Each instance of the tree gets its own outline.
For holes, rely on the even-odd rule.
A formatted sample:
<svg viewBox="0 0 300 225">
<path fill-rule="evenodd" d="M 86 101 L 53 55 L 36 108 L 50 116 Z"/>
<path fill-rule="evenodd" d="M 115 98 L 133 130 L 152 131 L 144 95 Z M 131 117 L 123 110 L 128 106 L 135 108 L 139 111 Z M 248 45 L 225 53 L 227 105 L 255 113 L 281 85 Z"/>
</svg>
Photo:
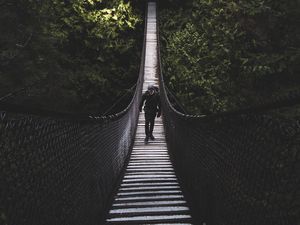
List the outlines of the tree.
<svg viewBox="0 0 300 225">
<path fill-rule="evenodd" d="M 171 89 L 176 92 L 178 97 L 192 113 L 210 113 L 231 110 L 257 103 L 262 99 L 269 99 L 290 90 L 299 88 L 299 79 L 297 75 L 299 71 L 299 4 L 295 1 L 269 1 L 257 0 L 253 1 L 235 0 L 228 1 L 218 0 L 193 0 L 183 3 L 180 8 L 166 9 L 160 14 L 163 46 L 163 57 L 164 71 L 168 82 Z"/>
<path fill-rule="evenodd" d="M 42 2 L 38 0 L 25 0 L 15 1 L 11 0 L 1 2 L 1 24 L 0 47 L 1 55 L 0 62 L 1 66 L 0 77 L 2 94 L 38 82 L 37 88 L 30 88 L 30 97 L 24 96 L 16 100 L 21 104 L 33 104 L 57 110 L 64 110 L 77 111 L 83 109 L 87 111 L 91 110 L 96 112 L 104 110 L 110 101 L 132 85 L 137 79 L 142 36 L 141 27 L 141 10 L 132 8 L 131 3 L 120 0 L 109 1 L 99 0 L 71 0 Z"/>
</svg>

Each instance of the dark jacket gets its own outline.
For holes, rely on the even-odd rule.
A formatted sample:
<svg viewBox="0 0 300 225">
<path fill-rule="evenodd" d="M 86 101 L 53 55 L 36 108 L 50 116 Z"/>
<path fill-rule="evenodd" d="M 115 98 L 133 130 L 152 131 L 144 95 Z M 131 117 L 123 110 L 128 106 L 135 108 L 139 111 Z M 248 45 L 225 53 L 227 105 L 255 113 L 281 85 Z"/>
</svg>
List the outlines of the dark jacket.
<svg viewBox="0 0 300 225">
<path fill-rule="evenodd" d="M 149 91 L 146 91 L 142 96 L 142 100 L 139 107 L 139 110 L 142 111 L 142 108 L 145 101 L 144 112 L 145 110 L 145 113 L 157 114 L 156 113 L 159 115 L 161 114 L 161 106 L 160 97 L 158 92 L 156 92 L 152 95 L 150 95 Z"/>
</svg>

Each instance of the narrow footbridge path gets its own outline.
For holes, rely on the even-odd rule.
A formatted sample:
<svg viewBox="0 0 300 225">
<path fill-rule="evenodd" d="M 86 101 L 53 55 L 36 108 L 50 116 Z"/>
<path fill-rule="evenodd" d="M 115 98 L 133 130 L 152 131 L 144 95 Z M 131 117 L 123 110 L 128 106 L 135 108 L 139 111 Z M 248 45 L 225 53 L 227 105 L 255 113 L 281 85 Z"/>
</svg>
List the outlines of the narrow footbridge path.
<svg viewBox="0 0 300 225">
<path fill-rule="evenodd" d="M 132 153 L 123 179 L 114 201 L 107 220 L 108 224 L 183 224 L 191 224 L 191 216 L 177 179 L 168 153 L 163 124 L 161 117 L 156 119 L 154 133 L 155 141 L 151 141 L 146 145 L 144 144 L 145 132 L 144 126 L 145 122 L 144 117 L 144 113 L 140 113 Z M 149 84 L 153 84 L 158 85 L 157 67 L 158 67 L 157 51 L 156 4 L 151 1 L 148 5 L 146 40 L 146 47 L 143 91 L 146 91 Z"/>
</svg>

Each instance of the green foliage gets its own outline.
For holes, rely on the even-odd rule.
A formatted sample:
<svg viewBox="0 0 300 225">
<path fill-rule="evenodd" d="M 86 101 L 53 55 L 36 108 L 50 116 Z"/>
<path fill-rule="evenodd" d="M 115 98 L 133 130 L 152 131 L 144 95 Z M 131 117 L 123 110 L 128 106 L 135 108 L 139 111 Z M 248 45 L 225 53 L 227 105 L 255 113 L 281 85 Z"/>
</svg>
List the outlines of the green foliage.
<svg viewBox="0 0 300 225">
<path fill-rule="evenodd" d="M 64 1 L 58 0 L 49 1 L 27 0 L 13 1 L 1 1 L 0 18 L 0 72 L 1 94 L 23 87 L 41 80 L 42 85 L 31 93 L 31 97 L 25 96 L 17 101 L 23 104 L 38 104 L 43 107 L 59 110 L 72 110 L 81 111 L 91 110 L 100 112 L 110 105 L 110 101 L 130 87 L 137 79 L 142 36 L 141 24 L 141 8 L 133 9 L 131 3 L 120 0 L 68 0 Z"/>
<path fill-rule="evenodd" d="M 287 90 L 299 88 L 299 77 L 297 77 L 299 70 L 299 26 L 300 13 L 299 5 L 296 0 L 287 2 L 279 0 L 275 1 L 253 0 L 255 1 L 237 0 L 224 1 L 220 0 L 190 0 L 180 7 L 171 10 L 165 9 L 160 13 L 160 24 L 162 32 L 163 54 L 163 61 L 164 71 L 170 86 L 177 94 L 178 98 L 185 104 L 189 111 L 196 113 L 207 113 L 231 110 L 251 104 L 255 104 L 260 98 L 269 98 Z"/>
</svg>

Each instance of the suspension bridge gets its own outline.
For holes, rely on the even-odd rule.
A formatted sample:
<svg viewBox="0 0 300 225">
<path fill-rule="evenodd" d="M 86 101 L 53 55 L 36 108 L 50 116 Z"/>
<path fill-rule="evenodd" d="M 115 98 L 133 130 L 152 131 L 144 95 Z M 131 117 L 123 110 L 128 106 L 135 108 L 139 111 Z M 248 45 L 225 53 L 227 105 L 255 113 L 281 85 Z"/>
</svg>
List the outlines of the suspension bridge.
<svg viewBox="0 0 300 225">
<path fill-rule="evenodd" d="M 300 97 L 293 95 L 276 102 L 238 111 L 207 116 L 196 116 L 177 111 L 171 103 L 164 83 L 160 60 L 159 33 L 157 23 L 156 2 L 149 1 L 145 21 L 145 30 L 141 66 L 134 96 L 126 109 L 116 114 L 104 116 L 86 116 L 20 108 L 7 104 L 0 104 L 0 224 L 13 225 L 84 225 L 117 224 L 238 225 L 296 225 L 300 223 L 299 162 L 300 121 L 279 118 L 272 114 L 272 110 L 297 104 Z M 157 118 L 154 130 L 155 140 L 144 145 L 144 114 L 138 111 L 142 93 L 146 90 L 149 83 L 159 85 L 163 112 L 163 118 Z"/>
</svg>

